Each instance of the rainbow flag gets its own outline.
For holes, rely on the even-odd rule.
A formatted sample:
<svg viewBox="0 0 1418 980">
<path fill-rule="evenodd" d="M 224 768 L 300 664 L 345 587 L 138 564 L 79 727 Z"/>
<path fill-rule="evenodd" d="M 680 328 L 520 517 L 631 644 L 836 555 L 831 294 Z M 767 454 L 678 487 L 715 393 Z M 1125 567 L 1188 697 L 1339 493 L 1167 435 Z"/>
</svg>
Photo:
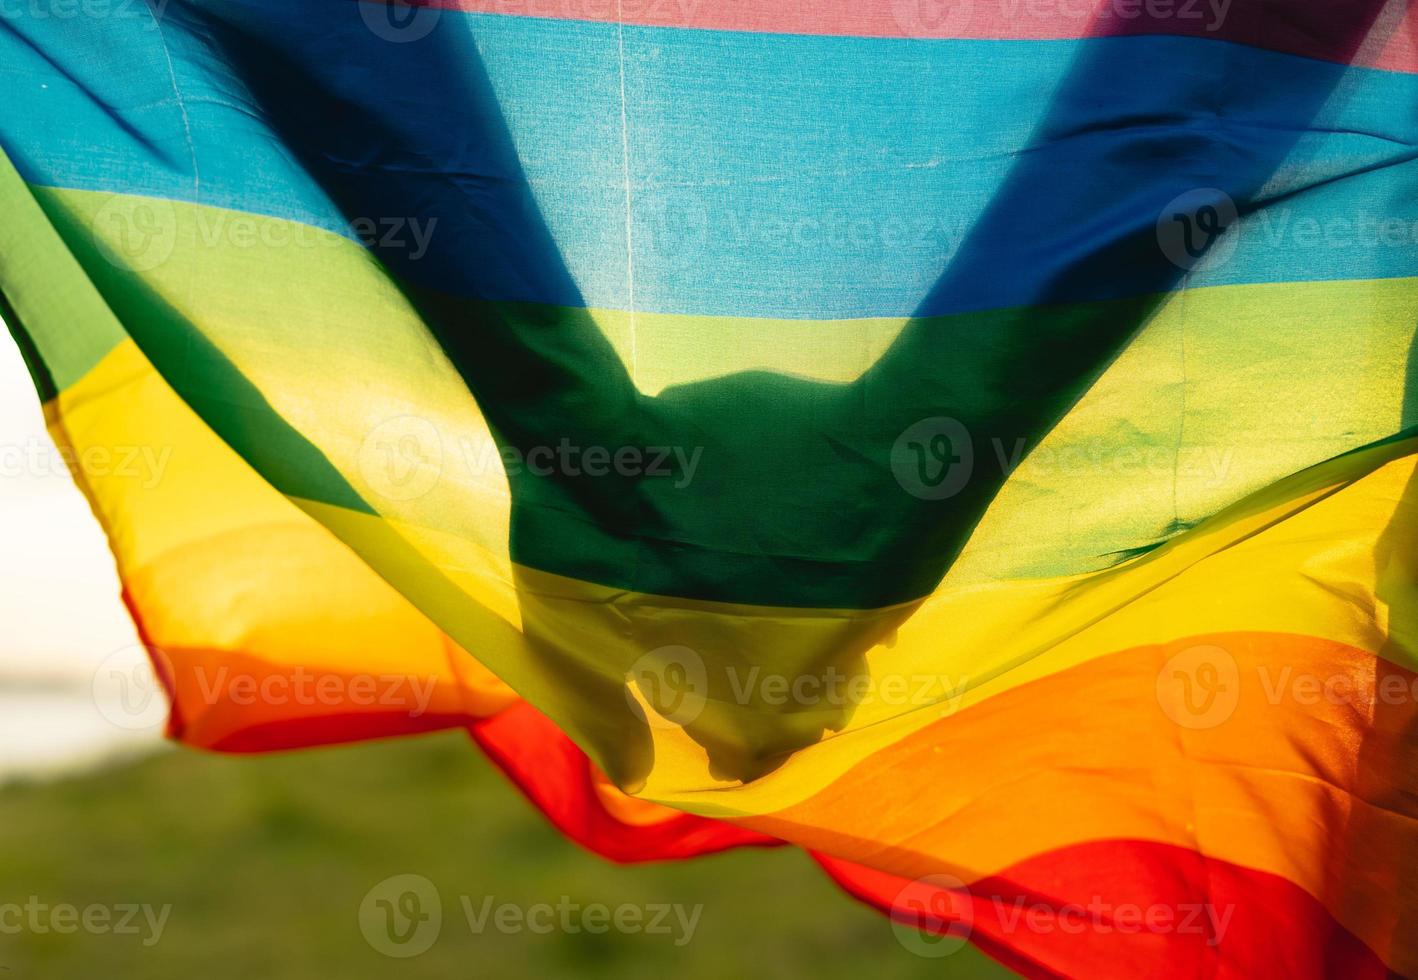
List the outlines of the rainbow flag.
<svg viewBox="0 0 1418 980">
<path fill-rule="evenodd" d="M 810 850 L 849 892 L 885 910 L 923 956 L 966 940 L 1032 976 L 1418 976 L 1418 899 L 1405 860 L 1418 852 L 1418 374 L 1418 24 L 1404 3 L 1361 0 L 452 0 L 415 6 L 351 0 L 78 0 L 0 7 L 0 309 L 24 352 L 54 432 L 110 538 L 128 603 L 172 700 L 171 736 L 210 750 L 247 753 L 463 726 L 568 836 L 625 862 L 784 842 Z"/>
</svg>

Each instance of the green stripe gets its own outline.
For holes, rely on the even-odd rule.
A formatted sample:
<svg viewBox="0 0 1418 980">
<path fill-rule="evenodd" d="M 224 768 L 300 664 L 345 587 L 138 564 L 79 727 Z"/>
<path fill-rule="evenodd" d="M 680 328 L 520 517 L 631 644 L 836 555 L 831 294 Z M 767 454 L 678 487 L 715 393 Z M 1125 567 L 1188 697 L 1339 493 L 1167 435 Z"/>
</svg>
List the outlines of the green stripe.
<svg viewBox="0 0 1418 980">
<path fill-rule="evenodd" d="M 872 609 L 927 593 L 963 545 L 952 581 L 1067 574 L 1105 567 L 1153 547 L 1257 488 L 1308 465 L 1392 434 L 1403 425 L 1404 363 L 1418 313 L 1418 280 L 1227 287 L 1144 300 L 972 314 L 913 321 L 835 321 L 811 324 L 739 319 L 652 317 L 526 305 L 492 305 L 401 291 L 358 246 L 341 237 L 277 220 L 165 201 L 145 219 L 149 237 L 121 239 L 142 223 L 103 194 L 36 190 L 56 224 L 142 349 L 203 419 L 288 495 L 360 509 L 448 532 L 505 554 L 508 500 L 497 448 L 528 458 L 533 449 L 675 450 L 664 476 L 512 473 L 511 557 L 526 566 L 636 592 L 779 606 Z M 892 456 L 909 477 L 914 450 L 897 442 L 915 422 L 945 414 L 963 422 L 970 436 L 972 479 L 946 500 L 922 500 L 903 489 Z M 915 361 L 879 360 L 905 325 Z M 487 417 L 501 446 L 485 446 Z"/>
<path fill-rule="evenodd" d="M 0 312 L 16 338 L 41 398 L 47 400 L 82 376 L 125 337 L 124 330 L 50 224 L 32 192 L 0 148 Z"/>
<path fill-rule="evenodd" d="M 73 381 L 76 366 L 94 363 L 125 336 L 110 329 L 114 313 L 160 374 L 215 432 L 284 494 L 317 498 L 351 509 L 373 512 L 324 454 L 269 402 L 248 376 L 213 341 L 201 316 L 164 294 L 165 276 L 147 263 L 174 232 L 173 206 L 165 201 L 100 194 L 69 196 L 51 190 L 34 188 L 45 213 L 82 269 L 61 270 L 50 285 L 53 295 L 82 294 L 92 283 L 108 306 L 87 304 L 68 310 L 47 310 L 30 336 L 47 365 L 53 352 L 64 377 Z M 208 266 L 215 253 L 182 247 L 166 271 L 181 276 L 183 293 L 199 295 L 206 301 L 262 288 L 260 282 L 220 274 L 236 271 Z M 31 224 L 48 227 L 43 216 L 31 217 Z M 134 273 L 128 264 L 134 261 L 146 271 Z"/>
</svg>

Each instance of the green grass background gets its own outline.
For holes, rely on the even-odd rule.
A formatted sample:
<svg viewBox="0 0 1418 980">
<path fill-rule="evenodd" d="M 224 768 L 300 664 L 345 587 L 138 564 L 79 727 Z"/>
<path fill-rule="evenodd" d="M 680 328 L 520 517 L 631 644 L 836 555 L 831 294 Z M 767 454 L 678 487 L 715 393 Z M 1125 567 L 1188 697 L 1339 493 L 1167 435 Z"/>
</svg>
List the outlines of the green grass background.
<svg viewBox="0 0 1418 980">
<path fill-rule="evenodd" d="M 401 977 L 458 978 L 721 978 L 732 977 L 981 980 L 1012 976 L 969 946 L 943 959 L 918 957 L 898 942 L 887 919 L 843 895 L 805 855 L 791 848 L 739 851 L 686 862 L 620 868 L 588 854 L 560 837 L 459 732 L 373 744 L 249 758 L 208 755 L 178 749 L 81 777 L 0 787 L 0 902 L 127 903 L 172 904 L 162 940 L 145 948 L 139 936 L 0 933 L 0 979 L 191 980 Z M 704 906 L 691 942 L 676 948 L 672 936 L 471 931 L 457 902 L 460 895 L 514 903 L 669 903 Z M 383 957 L 364 940 L 357 921 L 360 901 L 381 879 L 404 872 L 425 875 L 441 890 L 445 917 L 438 941 L 420 957 L 398 960 Z"/>
</svg>

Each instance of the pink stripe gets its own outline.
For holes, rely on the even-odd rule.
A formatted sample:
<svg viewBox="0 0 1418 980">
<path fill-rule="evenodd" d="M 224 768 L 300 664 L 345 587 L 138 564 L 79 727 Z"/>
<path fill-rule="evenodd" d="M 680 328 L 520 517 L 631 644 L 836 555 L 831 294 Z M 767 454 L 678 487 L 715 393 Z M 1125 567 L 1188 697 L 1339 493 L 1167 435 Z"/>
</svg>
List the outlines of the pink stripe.
<svg viewBox="0 0 1418 980">
<path fill-rule="evenodd" d="M 1418 12 L 1408 10 L 1404 0 L 393 0 L 414 5 L 515 16 L 746 32 L 906 38 L 1057 40 L 1104 36 L 1169 35 L 1217 39 L 1319 59 L 1406 72 L 1418 71 Z"/>
</svg>

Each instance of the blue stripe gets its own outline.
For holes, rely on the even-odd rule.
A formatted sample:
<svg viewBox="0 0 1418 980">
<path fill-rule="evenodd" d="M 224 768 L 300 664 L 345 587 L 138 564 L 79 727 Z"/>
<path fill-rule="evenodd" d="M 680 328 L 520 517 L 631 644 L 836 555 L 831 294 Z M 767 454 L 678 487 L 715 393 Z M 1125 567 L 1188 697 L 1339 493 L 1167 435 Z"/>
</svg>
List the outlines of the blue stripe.
<svg viewBox="0 0 1418 980">
<path fill-rule="evenodd" d="M 1212 41 L 1154 37 L 1057 41 L 921 41 L 624 28 L 624 80 L 617 26 L 441 12 L 426 38 L 394 44 L 369 27 L 367 7 L 342 0 L 309 0 L 295 13 L 275 0 L 211 3 L 171 1 L 159 23 L 139 4 L 102 17 L 0 19 L 0 141 L 30 182 L 176 198 L 345 229 L 347 218 L 437 218 L 429 252 L 416 261 L 394 249 L 383 256 L 409 278 L 460 294 L 626 309 L 650 311 L 805 318 L 910 315 L 1104 298 L 1173 288 L 1179 276 L 1143 248 L 1166 202 L 1192 187 L 1221 187 L 1248 209 L 1276 200 L 1243 228 L 1233 256 L 1190 277 L 1190 285 L 1418 275 L 1413 223 L 1418 220 L 1418 76 L 1339 66 Z"/>
</svg>

